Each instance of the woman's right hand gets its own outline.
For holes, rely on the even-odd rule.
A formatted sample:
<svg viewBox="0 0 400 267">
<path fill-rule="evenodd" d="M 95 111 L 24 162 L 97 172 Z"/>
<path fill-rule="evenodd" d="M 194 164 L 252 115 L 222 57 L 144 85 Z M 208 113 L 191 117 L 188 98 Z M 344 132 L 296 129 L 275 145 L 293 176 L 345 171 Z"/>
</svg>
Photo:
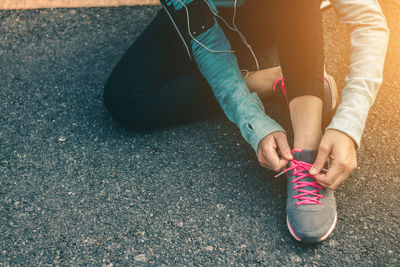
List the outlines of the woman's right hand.
<svg viewBox="0 0 400 267">
<path fill-rule="evenodd" d="M 289 162 L 293 158 L 285 133 L 280 131 L 278 131 L 270 134 L 263 138 L 260 142 L 258 146 L 258 150 L 257 152 L 259 164 L 263 167 L 273 170 L 277 172 L 286 167 Z"/>
</svg>

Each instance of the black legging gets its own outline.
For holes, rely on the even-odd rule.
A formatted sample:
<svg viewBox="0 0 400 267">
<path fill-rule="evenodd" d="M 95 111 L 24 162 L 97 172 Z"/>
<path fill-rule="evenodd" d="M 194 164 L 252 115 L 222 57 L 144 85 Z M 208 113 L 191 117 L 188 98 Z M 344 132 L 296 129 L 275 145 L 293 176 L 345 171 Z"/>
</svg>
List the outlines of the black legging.
<svg viewBox="0 0 400 267">
<path fill-rule="evenodd" d="M 114 119 L 122 125 L 129 128 L 139 129 L 154 128 L 183 123 L 211 117 L 223 113 L 207 82 L 197 68 L 195 62 L 191 61 L 175 29 L 171 23 L 165 11 L 161 9 L 147 27 L 131 46 L 114 69 L 105 86 L 104 93 L 104 104 Z M 247 40 L 254 47 L 271 46 L 271 40 L 275 40 L 289 100 L 301 95 L 314 95 L 322 98 L 323 90 L 323 69 L 324 59 L 321 12 L 319 6 L 321 0 L 248 0 L 245 6 L 238 7 L 236 24 Z M 236 33 L 231 31 L 221 22 L 220 24 L 232 46 L 233 50 L 237 51 L 238 63 L 240 68 L 247 67 L 254 61 Z M 230 22 L 232 21 L 232 8 L 219 8 L 220 15 Z M 264 55 L 256 55 L 260 61 Z M 273 35 L 267 29 L 273 29 Z"/>
</svg>

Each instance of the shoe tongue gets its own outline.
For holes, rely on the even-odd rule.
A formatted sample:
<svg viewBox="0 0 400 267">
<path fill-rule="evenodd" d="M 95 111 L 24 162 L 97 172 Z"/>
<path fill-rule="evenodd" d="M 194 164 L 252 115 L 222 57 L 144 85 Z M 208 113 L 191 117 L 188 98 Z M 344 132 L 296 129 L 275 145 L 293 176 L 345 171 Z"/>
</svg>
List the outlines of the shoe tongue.
<svg viewBox="0 0 400 267">
<path fill-rule="evenodd" d="M 318 150 L 307 150 L 293 149 L 292 153 L 295 160 L 302 161 L 313 164 L 315 160 L 317 155 Z"/>
</svg>

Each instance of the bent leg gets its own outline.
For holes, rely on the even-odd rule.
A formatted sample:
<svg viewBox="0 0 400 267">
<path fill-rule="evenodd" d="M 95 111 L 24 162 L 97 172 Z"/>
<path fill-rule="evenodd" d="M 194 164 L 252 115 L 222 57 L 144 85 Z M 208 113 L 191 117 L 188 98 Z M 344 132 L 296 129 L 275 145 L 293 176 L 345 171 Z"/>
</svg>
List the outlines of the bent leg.
<svg viewBox="0 0 400 267">
<path fill-rule="evenodd" d="M 289 106 L 294 134 L 294 148 L 315 149 L 319 146 L 321 135 L 322 104 L 324 83 L 323 77 L 324 73 L 324 50 L 322 30 L 322 19 L 320 7 L 320 0 L 284 0 L 280 1 L 272 1 L 276 12 L 276 26 L 277 47 L 283 75 L 285 79 L 285 85 L 289 102 Z"/>
<path fill-rule="evenodd" d="M 220 112 L 219 106 L 208 84 L 189 57 L 180 38 L 169 20 L 164 10 L 160 10 L 149 25 L 131 46 L 114 69 L 107 82 L 104 89 L 104 104 L 114 119 L 125 127 L 138 129 L 149 128 L 154 128 L 194 121 L 212 116 Z"/>
</svg>

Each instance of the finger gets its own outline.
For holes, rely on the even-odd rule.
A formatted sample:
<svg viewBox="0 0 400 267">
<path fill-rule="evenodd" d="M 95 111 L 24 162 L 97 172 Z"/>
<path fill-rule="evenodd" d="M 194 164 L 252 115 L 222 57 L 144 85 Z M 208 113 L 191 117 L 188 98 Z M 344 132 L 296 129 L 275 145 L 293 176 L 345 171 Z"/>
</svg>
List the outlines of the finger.
<svg viewBox="0 0 400 267">
<path fill-rule="evenodd" d="M 279 165 L 280 159 L 275 149 L 271 148 L 264 150 L 264 157 L 268 165 L 269 164 L 272 168 L 272 170 L 277 171 L 279 170 Z"/>
<path fill-rule="evenodd" d="M 310 170 L 310 174 L 315 176 L 317 174 L 321 171 L 328 159 L 329 155 L 331 151 L 331 147 L 320 145 L 316 159 L 311 169 Z"/>
<path fill-rule="evenodd" d="M 351 172 L 351 169 L 347 168 L 345 164 L 344 166 L 343 164 L 338 166 L 334 165 L 335 169 L 339 170 L 336 172 L 329 172 L 329 169 L 326 175 L 326 182 L 330 185 L 329 189 L 335 189 L 348 177 Z"/>
<path fill-rule="evenodd" d="M 335 180 L 331 185 L 332 186 L 328 187 L 329 189 L 334 190 L 345 180 L 346 180 L 350 173 L 345 171 L 346 172 L 341 173 Z"/>
<path fill-rule="evenodd" d="M 289 160 L 293 159 L 293 157 L 291 151 L 291 150 L 287 141 L 286 135 L 284 133 L 280 134 L 274 135 L 276 143 L 282 155 L 285 159 Z"/>
<path fill-rule="evenodd" d="M 342 172 L 335 177 L 335 180 L 331 181 L 328 177 L 327 179 L 326 174 L 320 174 L 325 177 L 320 179 L 323 179 L 321 180 L 316 178 L 317 182 L 322 186 L 326 188 L 331 190 L 335 190 L 348 176 L 348 173 L 344 172 Z"/>
<path fill-rule="evenodd" d="M 319 184 L 324 187 L 326 187 L 325 180 L 326 182 L 326 174 L 322 173 L 317 173 L 319 174 L 314 175 L 314 177 L 318 184 Z"/>
<path fill-rule="evenodd" d="M 271 169 L 273 169 L 272 166 L 271 166 L 263 159 L 264 160 L 259 160 L 259 162 L 260 166 L 265 168 L 273 170 Z"/>
<path fill-rule="evenodd" d="M 261 166 L 265 168 L 271 169 L 272 170 L 274 169 L 272 165 L 271 165 L 267 159 L 268 157 L 269 152 L 267 150 L 269 149 L 264 148 L 263 149 L 259 151 L 258 156 L 258 161 L 260 165 Z"/>
<path fill-rule="evenodd" d="M 275 171 L 279 171 L 281 170 L 285 167 L 286 167 L 289 162 L 289 161 L 283 158 L 280 158 L 278 162 L 278 163 L 273 166 L 267 161 L 263 158 L 265 157 L 261 157 L 259 160 L 260 167 L 261 166 Z"/>
<path fill-rule="evenodd" d="M 331 187 L 337 178 L 341 176 L 344 172 L 344 170 L 334 165 L 332 165 L 326 174 L 318 174 L 314 176 L 317 182 L 324 187 L 331 189 Z"/>
<path fill-rule="evenodd" d="M 276 171 L 279 171 L 286 167 L 288 165 L 289 161 L 289 160 L 283 158 L 282 157 L 278 163 L 277 168 L 278 170 Z"/>
</svg>

